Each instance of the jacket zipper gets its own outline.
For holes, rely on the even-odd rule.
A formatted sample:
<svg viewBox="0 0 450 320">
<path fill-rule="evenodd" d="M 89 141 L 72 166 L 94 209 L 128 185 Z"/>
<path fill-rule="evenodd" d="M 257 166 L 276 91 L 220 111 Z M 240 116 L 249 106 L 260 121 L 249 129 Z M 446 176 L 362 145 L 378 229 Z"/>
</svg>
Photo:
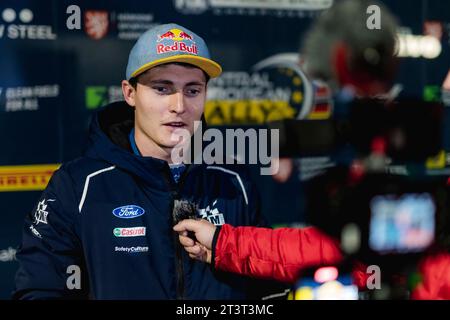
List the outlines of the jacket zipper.
<svg viewBox="0 0 450 320">
<path fill-rule="evenodd" d="M 185 276 L 183 258 L 183 249 L 181 245 L 178 240 L 178 235 L 173 231 L 173 239 L 175 251 L 175 261 L 176 283 L 176 300 L 186 300 L 185 291 Z M 189 170 L 193 166 L 189 165 L 186 169 L 181 176 L 177 186 L 176 184 L 174 189 L 172 181 L 174 180 L 169 176 L 168 182 L 171 187 L 172 193 L 172 206 L 171 210 L 172 214 L 172 223 L 175 224 L 175 218 L 173 210 L 175 200 L 180 199 L 179 191 L 187 175 Z"/>
<path fill-rule="evenodd" d="M 173 240 L 175 251 L 175 261 L 176 283 L 176 300 L 185 300 L 184 268 L 182 252 L 182 247 L 178 240 L 178 235 L 173 231 Z M 173 210 L 174 208 L 174 203 L 176 199 L 179 199 L 179 195 L 177 191 L 172 191 L 172 224 L 175 225 L 175 219 Z"/>
</svg>

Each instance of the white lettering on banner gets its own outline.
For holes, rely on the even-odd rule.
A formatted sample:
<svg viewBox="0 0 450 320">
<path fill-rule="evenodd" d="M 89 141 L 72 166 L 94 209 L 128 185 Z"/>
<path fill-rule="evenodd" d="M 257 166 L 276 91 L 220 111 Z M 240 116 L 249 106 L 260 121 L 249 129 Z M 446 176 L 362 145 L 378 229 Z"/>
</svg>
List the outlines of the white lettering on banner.
<svg viewBox="0 0 450 320">
<path fill-rule="evenodd" d="M 8 23 L 13 23 L 18 16 L 20 22 L 25 23 L 30 23 L 34 17 L 34 13 L 29 9 L 22 9 L 17 15 L 16 10 L 9 8 L 3 10 L 2 15 L 3 20 L 8 24 L 5 25 L 0 25 L 0 40 L 6 34 L 7 38 L 15 40 L 16 39 L 43 40 L 55 40 L 57 36 L 53 31 L 51 25 L 39 25 L 17 24 L 10 24 Z"/>
<path fill-rule="evenodd" d="M 119 32 L 118 34 L 118 38 L 122 40 L 135 40 L 139 38 L 139 36 L 143 33 L 139 32 Z M 150 29 L 151 27 L 147 28 Z"/>
<path fill-rule="evenodd" d="M 175 8 L 179 11 L 185 14 L 198 14 L 202 13 L 208 9 L 208 5 L 205 0 L 175 0 L 174 3 Z"/>
<path fill-rule="evenodd" d="M 53 33 L 51 26 L 39 25 L 8 25 L 8 37 L 11 39 L 19 39 L 42 40 L 55 40 L 57 35 Z"/>
<path fill-rule="evenodd" d="M 252 86 L 256 86 L 271 87 L 272 84 L 267 73 L 254 73 L 250 74 L 242 71 L 236 72 L 225 72 L 219 77 L 211 80 L 211 83 L 217 86 L 224 87 L 237 86 L 235 87 Z"/>
<path fill-rule="evenodd" d="M 133 23 L 132 23 L 119 23 L 118 25 L 118 29 L 122 29 L 137 30 L 143 29 L 152 25 L 152 24 Z"/>
<path fill-rule="evenodd" d="M 217 14 L 220 15 L 221 13 L 245 15 L 264 15 L 270 12 L 276 13 L 279 17 L 283 16 L 283 11 L 291 17 L 296 11 L 300 17 L 302 13 L 309 12 L 313 12 L 329 8 L 332 4 L 334 0 L 207 0 L 175 0 L 174 3 L 175 9 L 184 14 L 201 14 L 208 10 L 212 10 L 213 14 Z"/>
<path fill-rule="evenodd" d="M 151 13 L 136 13 L 122 12 L 117 14 L 117 20 L 116 22 L 118 34 L 117 35 L 118 39 L 125 40 L 136 40 L 142 33 L 158 24 L 154 22 L 154 15 Z"/>
<path fill-rule="evenodd" d="M 120 13 L 117 15 L 117 19 L 120 21 L 130 21 L 139 22 L 137 21 L 144 22 L 148 22 L 153 21 L 154 16 L 153 15 L 153 14 L 132 13 Z"/>
<path fill-rule="evenodd" d="M 209 85 L 207 95 L 208 100 L 226 100 L 265 99 L 272 100 L 289 101 L 292 93 L 290 87 L 277 87 L 269 78 L 269 74 L 265 72 L 261 73 L 233 72 L 224 72 L 221 77 L 213 79 Z"/>
<path fill-rule="evenodd" d="M 6 89 L 6 99 L 29 98 L 44 98 L 57 97 L 59 94 L 59 85 L 56 84 L 52 85 L 41 85 L 30 87 L 11 87 Z"/>
<path fill-rule="evenodd" d="M 5 112 L 24 111 L 33 111 L 39 109 L 39 98 L 54 98 L 59 96 L 59 85 L 55 84 L 48 85 L 41 85 L 26 87 L 14 87 L 6 88 L 5 93 L 6 98 L 5 105 Z"/>
<path fill-rule="evenodd" d="M 0 250 L 0 262 L 8 262 L 16 260 L 16 250 L 11 247 L 7 248 L 9 249 L 4 250 Z"/>
<path fill-rule="evenodd" d="M 5 109 L 7 112 L 22 111 L 33 111 L 38 110 L 39 107 L 37 99 L 26 99 L 22 100 L 7 100 L 6 102 Z"/>
<path fill-rule="evenodd" d="M 331 0 L 314 1 L 302 0 L 210 0 L 209 2 L 212 7 L 229 8 L 244 8 L 248 9 L 251 8 L 258 9 L 301 10 L 323 10 L 328 8 L 332 6 L 333 1 Z"/>
</svg>

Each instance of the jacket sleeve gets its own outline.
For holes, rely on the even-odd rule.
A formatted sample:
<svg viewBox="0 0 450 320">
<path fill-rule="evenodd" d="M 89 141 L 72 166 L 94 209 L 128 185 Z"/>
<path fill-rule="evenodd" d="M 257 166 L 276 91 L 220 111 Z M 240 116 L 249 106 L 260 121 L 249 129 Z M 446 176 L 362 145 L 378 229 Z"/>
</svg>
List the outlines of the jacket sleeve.
<svg viewBox="0 0 450 320">
<path fill-rule="evenodd" d="M 87 298 L 87 287 L 84 275 L 83 258 L 80 242 L 75 230 L 75 216 L 78 212 L 72 179 L 63 169 L 58 169 L 54 174 L 34 209 L 25 219 L 22 241 L 16 256 L 19 263 L 19 268 L 16 274 L 15 283 L 16 288 L 13 294 L 13 299 L 56 299 Z"/>
<path fill-rule="evenodd" d="M 216 234 L 213 254 L 214 268 L 221 270 L 259 278 L 272 279 L 285 282 L 293 282 L 297 280 L 298 274 L 301 269 L 322 264 L 337 264 L 343 259 L 337 243 L 314 227 L 300 228 L 287 228 L 273 229 L 249 227 L 233 227 L 225 223 Z"/>
<path fill-rule="evenodd" d="M 411 299 L 416 300 L 450 300 L 450 253 L 446 252 L 440 252 L 440 253 L 429 255 L 423 258 L 419 264 L 419 270 L 421 277 L 421 281 L 411 293 Z"/>
</svg>

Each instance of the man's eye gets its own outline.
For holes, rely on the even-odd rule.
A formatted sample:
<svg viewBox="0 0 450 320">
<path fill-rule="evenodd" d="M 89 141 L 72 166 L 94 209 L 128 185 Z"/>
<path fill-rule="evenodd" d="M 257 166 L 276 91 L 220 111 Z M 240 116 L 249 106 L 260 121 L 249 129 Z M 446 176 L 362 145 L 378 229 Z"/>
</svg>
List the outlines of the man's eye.
<svg viewBox="0 0 450 320">
<path fill-rule="evenodd" d="M 200 94 L 201 91 L 198 89 L 190 88 L 192 89 L 187 89 L 186 91 L 186 95 L 191 96 L 191 97 L 194 96 L 198 96 L 196 95 Z"/>
<path fill-rule="evenodd" d="M 169 92 L 169 89 L 167 87 L 161 86 L 154 86 L 153 88 L 157 93 L 164 94 Z"/>
</svg>

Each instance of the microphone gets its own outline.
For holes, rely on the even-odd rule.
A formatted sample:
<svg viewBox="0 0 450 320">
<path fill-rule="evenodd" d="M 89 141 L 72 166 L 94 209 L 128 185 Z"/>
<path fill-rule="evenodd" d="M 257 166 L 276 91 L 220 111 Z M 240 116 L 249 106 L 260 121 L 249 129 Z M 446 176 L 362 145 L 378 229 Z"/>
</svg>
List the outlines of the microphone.
<svg viewBox="0 0 450 320">
<path fill-rule="evenodd" d="M 185 219 L 198 219 L 197 215 L 197 211 L 198 207 L 196 204 L 186 200 L 175 199 L 174 202 L 172 214 L 174 225 L 181 221 Z M 188 235 L 192 240 L 197 241 L 195 237 L 195 233 L 191 231 L 188 231 Z"/>
</svg>

